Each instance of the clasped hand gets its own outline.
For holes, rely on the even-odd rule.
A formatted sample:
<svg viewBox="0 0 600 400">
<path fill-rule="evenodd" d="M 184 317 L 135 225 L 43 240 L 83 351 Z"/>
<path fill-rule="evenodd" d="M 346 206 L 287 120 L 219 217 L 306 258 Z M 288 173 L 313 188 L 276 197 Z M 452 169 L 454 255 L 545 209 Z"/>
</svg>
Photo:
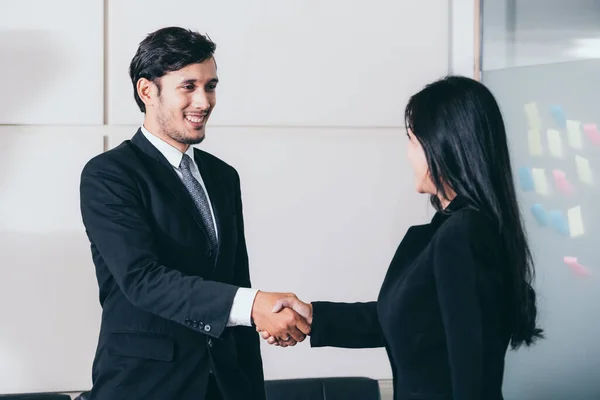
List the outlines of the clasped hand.
<svg viewBox="0 0 600 400">
<path fill-rule="evenodd" d="M 294 346 L 296 343 L 301 342 L 305 339 L 306 335 L 310 334 L 312 321 L 312 305 L 305 303 L 298 299 L 296 295 L 292 293 L 275 293 L 259 292 L 256 297 L 252 313 L 253 320 L 257 330 L 268 343 L 281 347 Z"/>
</svg>

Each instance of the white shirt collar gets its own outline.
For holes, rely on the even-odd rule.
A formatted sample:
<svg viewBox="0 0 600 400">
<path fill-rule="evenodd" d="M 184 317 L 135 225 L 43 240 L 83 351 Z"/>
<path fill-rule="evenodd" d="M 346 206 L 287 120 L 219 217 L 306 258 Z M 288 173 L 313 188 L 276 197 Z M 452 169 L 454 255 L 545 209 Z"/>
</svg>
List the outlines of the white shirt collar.
<svg viewBox="0 0 600 400">
<path fill-rule="evenodd" d="M 144 135 L 149 142 L 154 145 L 174 168 L 179 168 L 182 158 L 184 153 L 183 153 L 177 149 L 161 139 L 151 133 L 142 125 L 141 130 Z M 191 146 L 189 146 L 185 153 L 189 156 L 196 165 L 194 155 L 194 148 Z"/>
</svg>

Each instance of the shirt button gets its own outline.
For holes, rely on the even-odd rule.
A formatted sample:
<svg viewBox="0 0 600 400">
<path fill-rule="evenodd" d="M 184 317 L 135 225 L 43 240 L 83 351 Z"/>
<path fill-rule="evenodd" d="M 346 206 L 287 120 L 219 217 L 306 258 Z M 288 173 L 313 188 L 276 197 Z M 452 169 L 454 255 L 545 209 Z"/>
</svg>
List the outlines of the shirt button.
<svg viewBox="0 0 600 400">
<path fill-rule="evenodd" d="M 205 333 L 206 332 L 210 332 L 212 328 L 211 327 L 211 326 L 207 324 L 207 325 L 204 326 Z"/>
</svg>

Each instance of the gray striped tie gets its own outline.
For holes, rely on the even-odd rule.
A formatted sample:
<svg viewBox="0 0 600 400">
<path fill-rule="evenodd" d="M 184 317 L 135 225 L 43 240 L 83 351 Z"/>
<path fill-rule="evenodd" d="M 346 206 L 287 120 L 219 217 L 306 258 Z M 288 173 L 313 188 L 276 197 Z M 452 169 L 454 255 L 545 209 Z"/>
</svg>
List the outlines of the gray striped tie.
<svg viewBox="0 0 600 400">
<path fill-rule="evenodd" d="M 182 174 L 182 182 L 187 189 L 191 196 L 201 216 L 205 226 L 213 249 L 217 249 L 217 238 L 209 203 L 205 192 L 201 185 L 192 174 L 191 168 L 194 166 L 192 159 L 186 154 L 184 154 L 180 164 L 179 169 Z"/>
</svg>

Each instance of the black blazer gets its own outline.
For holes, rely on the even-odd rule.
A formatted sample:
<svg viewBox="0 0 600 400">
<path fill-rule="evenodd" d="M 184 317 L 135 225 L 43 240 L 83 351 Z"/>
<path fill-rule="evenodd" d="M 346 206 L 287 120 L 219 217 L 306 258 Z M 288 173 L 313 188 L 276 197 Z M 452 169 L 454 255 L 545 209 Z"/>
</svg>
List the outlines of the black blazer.
<svg viewBox="0 0 600 400">
<path fill-rule="evenodd" d="M 351 304 L 322 302 L 313 302 L 313 320 L 311 342 L 312 347 L 328 346 L 352 348 L 386 347 L 392 368 L 396 400 L 420 399 L 425 400 L 501 400 L 504 360 L 510 337 L 509 319 L 507 306 L 509 301 L 507 271 L 497 226 L 480 213 L 466 206 L 466 201 L 456 198 L 443 213 L 437 213 L 430 224 L 410 228 L 398 248 L 389 268 L 377 302 Z"/>
<path fill-rule="evenodd" d="M 83 169 L 80 188 L 82 217 L 89 239 L 99 287 L 100 302 L 103 309 L 100 333 L 93 368 L 92 400 L 204 399 L 209 372 L 213 371 L 225 399 L 264 399 L 264 381 L 258 335 L 252 327 L 226 327 L 231 306 L 238 287 L 250 287 L 248 260 L 244 232 L 239 176 L 233 168 L 210 154 L 196 149 L 195 156 L 213 206 L 219 234 L 219 250 L 213 255 L 201 217 L 184 185 L 163 155 L 138 131 L 132 140 L 94 158 Z"/>
</svg>

